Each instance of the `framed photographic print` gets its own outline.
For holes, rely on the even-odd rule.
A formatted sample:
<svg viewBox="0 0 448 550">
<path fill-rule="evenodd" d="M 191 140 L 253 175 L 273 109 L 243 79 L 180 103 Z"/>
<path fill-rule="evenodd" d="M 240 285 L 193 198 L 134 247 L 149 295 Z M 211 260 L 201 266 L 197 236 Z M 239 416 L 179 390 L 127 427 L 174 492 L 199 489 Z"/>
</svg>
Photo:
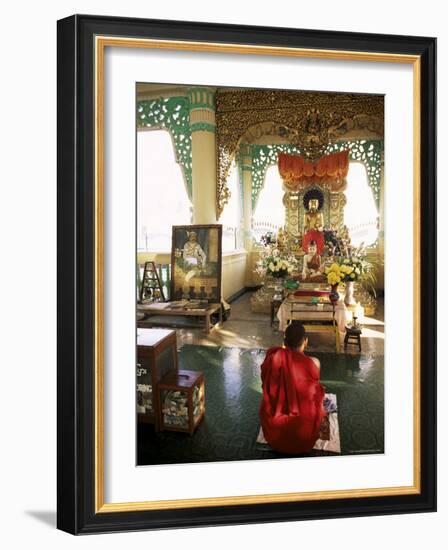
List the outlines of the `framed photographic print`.
<svg viewBox="0 0 448 550">
<path fill-rule="evenodd" d="M 256 27 L 74 15 L 58 22 L 58 527 L 73 534 L 433 511 L 436 507 L 436 359 L 435 126 L 436 40 L 431 38 Z"/>
</svg>

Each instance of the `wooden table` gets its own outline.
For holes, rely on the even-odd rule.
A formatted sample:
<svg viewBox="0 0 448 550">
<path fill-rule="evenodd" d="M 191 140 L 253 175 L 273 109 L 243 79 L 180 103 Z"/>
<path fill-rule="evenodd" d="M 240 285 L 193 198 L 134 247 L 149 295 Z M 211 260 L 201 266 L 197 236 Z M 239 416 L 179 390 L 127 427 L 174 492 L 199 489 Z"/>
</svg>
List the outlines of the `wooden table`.
<svg viewBox="0 0 448 550">
<path fill-rule="evenodd" d="M 329 331 L 333 333 L 335 337 L 335 344 L 336 352 L 340 353 L 340 332 L 345 325 L 346 315 L 345 305 L 341 302 L 333 304 L 328 300 L 318 305 L 312 303 L 308 300 L 299 296 L 290 295 L 282 304 L 279 309 L 277 315 L 279 319 L 279 330 L 284 331 L 291 320 L 300 320 L 308 331 Z"/>
<path fill-rule="evenodd" d="M 203 309 L 187 309 L 170 307 L 170 302 L 159 302 L 161 303 L 147 304 L 139 304 L 137 307 L 137 313 L 145 313 L 145 318 L 137 322 L 137 327 L 145 327 L 152 323 L 148 317 L 149 316 L 158 315 L 167 316 L 204 317 L 204 329 L 207 334 L 210 333 L 211 328 L 215 326 L 211 322 L 211 316 L 216 313 L 220 314 L 218 324 L 222 323 L 222 308 L 220 303 L 209 304 L 207 308 Z"/>
</svg>

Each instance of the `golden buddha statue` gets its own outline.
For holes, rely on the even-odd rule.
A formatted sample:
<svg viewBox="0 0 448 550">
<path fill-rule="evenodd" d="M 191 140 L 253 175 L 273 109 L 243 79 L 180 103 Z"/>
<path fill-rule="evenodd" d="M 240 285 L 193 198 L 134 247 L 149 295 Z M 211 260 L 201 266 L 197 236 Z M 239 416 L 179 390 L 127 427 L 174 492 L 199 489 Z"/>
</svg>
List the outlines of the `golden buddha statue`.
<svg viewBox="0 0 448 550">
<path fill-rule="evenodd" d="M 277 247 L 281 250 L 285 250 L 287 247 L 287 238 L 285 230 L 281 227 L 278 230 L 276 239 L 277 245 Z"/>
<path fill-rule="evenodd" d="M 318 210 L 319 206 L 319 199 L 310 199 L 308 203 L 308 211 L 304 215 L 304 234 L 308 231 L 313 230 L 322 231 L 324 226 L 323 217 L 322 213 Z"/>
<path fill-rule="evenodd" d="M 308 250 L 308 246 L 311 241 L 314 241 L 317 247 L 318 254 L 322 254 L 324 247 L 324 238 L 323 231 L 324 225 L 323 214 L 319 210 L 319 200 L 314 198 L 309 200 L 308 205 L 308 211 L 305 212 L 304 217 L 304 234 L 302 246 L 303 249 L 306 253 Z"/>
</svg>

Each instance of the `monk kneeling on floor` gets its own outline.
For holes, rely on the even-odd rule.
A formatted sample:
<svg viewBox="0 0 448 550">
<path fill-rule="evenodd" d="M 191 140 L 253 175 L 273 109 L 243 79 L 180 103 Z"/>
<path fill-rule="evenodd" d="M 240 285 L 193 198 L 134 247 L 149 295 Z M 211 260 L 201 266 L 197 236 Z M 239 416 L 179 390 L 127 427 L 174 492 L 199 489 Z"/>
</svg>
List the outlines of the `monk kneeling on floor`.
<svg viewBox="0 0 448 550">
<path fill-rule="evenodd" d="M 261 368 L 262 385 L 263 393 L 260 409 L 260 419 L 265 439 L 272 449 L 282 453 L 293 454 L 307 453 L 312 449 L 319 436 L 321 422 L 326 413 L 323 406 L 324 389 L 320 382 L 320 361 L 316 358 L 308 356 L 303 352 L 308 342 L 304 326 L 300 323 L 294 322 L 287 327 L 285 332 L 284 347 L 276 347 L 268 350 Z"/>
</svg>

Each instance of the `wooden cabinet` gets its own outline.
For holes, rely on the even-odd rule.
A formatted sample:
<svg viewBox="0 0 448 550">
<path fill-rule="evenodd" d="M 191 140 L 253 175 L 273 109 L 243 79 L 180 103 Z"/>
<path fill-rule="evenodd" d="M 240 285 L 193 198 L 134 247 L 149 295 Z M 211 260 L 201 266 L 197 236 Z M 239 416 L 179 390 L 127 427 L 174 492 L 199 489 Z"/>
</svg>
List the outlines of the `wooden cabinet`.
<svg viewBox="0 0 448 550">
<path fill-rule="evenodd" d="M 200 372 L 185 370 L 180 370 L 177 372 L 171 372 L 164 376 L 158 385 L 159 395 L 161 410 L 160 429 L 163 430 L 186 432 L 192 435 L 194 431 L 201 421 L 205 413 L 205 396 L 204 375 Z"/>
<path fill-rule="evenodd" d="M 175 374 L 178 370 L 178 363 L 176 331 L 167 329 L 137 329 L 137 358 L 136 373 L 137 395 L 137 414 L 138 422 L 153 423 L 156 431 L 160 430 L 161 411 L 158 385 L 162 378 L 171 373 Z"/>
</svg>

